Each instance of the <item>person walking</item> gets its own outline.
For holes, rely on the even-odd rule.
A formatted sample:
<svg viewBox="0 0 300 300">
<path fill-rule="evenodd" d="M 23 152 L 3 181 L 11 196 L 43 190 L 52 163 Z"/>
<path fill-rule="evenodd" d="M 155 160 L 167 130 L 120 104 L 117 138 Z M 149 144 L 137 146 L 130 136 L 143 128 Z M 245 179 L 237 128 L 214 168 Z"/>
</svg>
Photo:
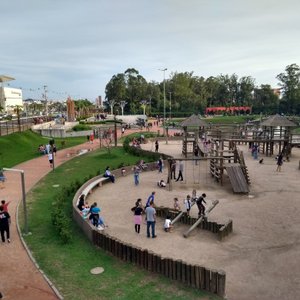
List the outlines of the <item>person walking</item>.
<svg viewBox="0 0 300 300">
<path fill-rule="evenodd" d="M 180 178 L 180 181 L 183 181 L 183 171 L 184 167 L 183 162 L 181 159 L 179 162 L 179 171 L 178 176 L 176 180 L 177 181 L 179 181 Z"/>
<path fill-rule="evenodd" d="M 174 179 L 175 181 L 176 177 L 176 160 L 174 159 L 171 160 L 170 168 L 171 172 L 170 176 L 171 180 Z"/>
<path fill-rule="evenodd" d="M 158 152 L 159 148 L 159 143 L 157 139 L 155 142 L 155 152 Z"/>
<path fill-rule="evenodd" d="M 1 239 L 4 244 L 5 240 L 5 232 L 6 234 L 7 242 L 10 243 L 10 233 L 9 228 L 11 221 L 9 213 L 6 211 L 4 211 L 4 208 L 2 204 L 0 207 L 0 227 Z"/>
<path fill-rule="evenodd" d="M 151 205 L 147 207 L 145 211 L 146 212 L 147 224 L 147 237 L 150 238 L 150 226 L 151 228 L 151 232 L 152 238 L 156 238 L 157 236 L 155 233 L 156 214 L 156 211 L 154 207 L 153 201 L 151 201 L 150 204 Z"/>
<path fill-rule="evenodd" d="M 148 198 L 146 203 L 146 207 L 150 206 L 150 202 L 152 202 L 154 204 L 155 191 L 154 190 Z"/>
<path fill-rule="evenodd" d="M 48 154 L 48 160 L 51 168 L 52 166 L 53 168 L 53 154 L 51 150 Z"/>
<path fill-rule="evenodd" d="M 190 212 L 192 205 L 192 203 L 190 195 L 187 195 L 187 197 L 184 201 L 184 203 L 186 210 L 187 216 L 190 217 Z"/>
</svg>

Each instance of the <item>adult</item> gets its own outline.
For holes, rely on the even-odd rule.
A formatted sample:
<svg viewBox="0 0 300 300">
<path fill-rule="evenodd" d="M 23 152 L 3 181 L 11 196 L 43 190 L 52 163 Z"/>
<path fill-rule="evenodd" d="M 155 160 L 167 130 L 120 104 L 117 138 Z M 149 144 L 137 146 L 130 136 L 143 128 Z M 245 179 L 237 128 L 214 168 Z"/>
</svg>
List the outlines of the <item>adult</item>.
<svg viewBox="0 0 300 300">
<path fill-rule="evenodd" d="M 152 202 L 154 204 L 155 191 L 154 190 L 148 198 L 146 203 L 146 207 L 150 206 L 150 202 Z"/>
<path fill-rule="evenodd" d="M 281 167 L 283 164 L 283 155 L 281 152 L 277 157 L 277 167 L 276 171 L 279 172 L 281 171 Z"/>
<path fill-rule="evenodd" d="M 56 156 L 57 150 L 57 146 L 54 144 L 53 143 L 52 149 L 55 156 Z"/>
<path fill-rule="evenodd" d="M 0 229 L 1 237 L 3 244 L 5 241 L 5 232 L 6 234 L 7 242 L 10 243 L 10 233 L 9 228 L 11 220 L 10 217 L 9 213 L 6 211 L 4 211 L 4 209 L 2 205 L 0 207 Z"/>
<path fill-rule="evenodd" d="M 199 218 L 202 214 L 204 217 L 205 213 L 205 206 L 202 204 L 205 203 L 206 205 L 205 197 L 206 199 L 206 195 L 204 192 L 196 201 L 196 202 L 198 209 L 198 216 Z"/>
<path fill-rule="evenodd" d="M 135 165 L 133 169 L 134 178 L 134 182 L 136 186 L 139 185 L 139 175 L 141 171 L 139 167 L 140 166 Z"/>
<path fill-rule="evenodd" d="M 161 156 L 158 161 L 158 172 L 161 173 L 162 173 L 163 167 L 163 160 Z"/>
<path fill-rule="evenodd" d="M 90 213 L 89 219 L 91 220 L 92 224 L 96 227 L 98 226 L 99 218 L 100 215 L 99 214 L 101 210 L 97 205 L 97 204 L 95 201 L 91 206 L 90 210 L 89 214 Z"/>
<path fill-rule="evenodd" d="M 184 167 L 183 162 L 182 160 L 179 160 L 179 171 L 178 176 L 176 180 L 177 181 L 179 181 L 180 178 L 180 181 L 183 181 L 183 171 Z"/>
<path fill-rule="evenodd" d="M 47 143 L 45 147 L 46 153 L 49 154 L 50 152 L 51 147 L 49 143 Z"/>
<path fill-rule="evenodd" d="M 171 172 L 170 177 L 171 175 L 171 180 L 174 179 L 175 181 L 176 177 L 176 160 L 174 159 L 171 160 L 170 168 Z"/>
<path fill-rule="evenodd" d="M 197 160 L 199 156 L 199 149 L 197 144 L 194 148 L 194 153 L 195 161 L 195 165 L 198 165 L 198 160 Z"/>
<path fill-rule="evenodd" d="M 109 178 L 113 184 L 115 181 L 115 176 L 111 173 L 110 168 L 108 165 L 105 171 L 104 176 L 104 177 Z"/>
<path fill-rule="evenodd" d="M 142 221 L 142 214 L 144 210 L 142 206 L 142 201 L 140 198 L 136 200 L 135 206 L 132 210 L 134 211 L 134 218 L 135 232 L 139 234 L 140 233 L 140 229 Z"/>
<path fill-rule="evenodd" d="M 77 207 L 81 212 L 85 207 L 85 196 L 83 193 L 79 198 L 78 204 Z"/>
<path fill-rule="evenodd" d="M 149 206 L 146 208 L 145 213 L 146 211 L 147 225 L 147 237 L 150 238 L 150 226 L 151 228 L 151 232 L 152 238 L 156 238 L 157 237 L 155 233 L 156 214 L 156 210 L 155 210 L 153 201 L 150 201 Z"/>
<path fill-rule="evenodd" d="M 158 152 L 159 148 L 159 143 L 157 139 L 155 142 L 155 152 Z"/>
</svg>

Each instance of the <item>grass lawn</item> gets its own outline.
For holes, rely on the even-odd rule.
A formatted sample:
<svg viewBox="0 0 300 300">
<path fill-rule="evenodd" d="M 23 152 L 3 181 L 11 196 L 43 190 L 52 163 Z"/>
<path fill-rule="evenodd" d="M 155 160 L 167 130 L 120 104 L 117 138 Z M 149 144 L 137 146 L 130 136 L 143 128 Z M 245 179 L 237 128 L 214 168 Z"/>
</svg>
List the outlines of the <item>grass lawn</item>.
<svg viewBox="0 0 300 300">
<path fill-rule="evenodd" d="M 128 263 L 123 262 L 107 254 L 100 249 L 93 247 L 77 226 L 71 221 L 71 202 L 73 195 L 68 196 L 66 209 L 70 217 L 73 240 L 68 244 L 62 244 L 51 221 L 51 213 L 56 197 L 64 187 L 68 187 L 77 180 L 82 181 L 90 175 L 95 175 L 99 170 L 103 171 L 106 166 L 110 165 L 112 169 L 117 167 L 122 163 L 134 164 L 143 157 L 136 157 L 124 152 L 123 148 L 113 148 L 110 155 L 106 150 L 98 150 L 73 159 L 56 169 L 41 180 L 27 196 L 29 219 L 29 229 L 33 235 L 26 236 L 25 239 L 34 256 L 42 269 L 46 273 L 66 299 L 173 299 L 221 299 L 216 296 L 198 291 L 166 278 L 140 269 Z M 90 274 L 90 269 L 100 265 L 106 270 L 103 274 L 95 276 Z M 24 223 L 20 215 L 20 224 Z M 58 187 L 52 187 L 57 184 L 61 185 Z"/>
<path fill-rule="evenodd" d="M 24 132 L 19 133 L 15 133 L 8 135 L 0 137 L 0 167 L 12 167 L 18 164 L 23 162 L 37 157 L 41 155 L 38 151 L 38 146 L 41 144 L 47 144 L 50 139 L 41 136 L 29 130 Z M 65 141 L 65 147 L 70 147 L 79 144 L 84 143 L 87 139 L 84 137 L 76 137 L 72 138 L 65 138 L 63 139 L 59 138 L 55 138 L 55 142 L 58 149 L 61 149 L 61 141 Z"/>
</svg>

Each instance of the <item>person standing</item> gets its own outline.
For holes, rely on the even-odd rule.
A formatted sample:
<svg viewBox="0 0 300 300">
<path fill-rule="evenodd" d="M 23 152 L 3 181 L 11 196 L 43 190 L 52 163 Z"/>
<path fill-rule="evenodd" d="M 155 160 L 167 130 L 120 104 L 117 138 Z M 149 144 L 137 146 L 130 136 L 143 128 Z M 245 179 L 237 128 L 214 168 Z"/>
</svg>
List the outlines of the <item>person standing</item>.
<svg viewBox="0 0 300 300">
<path fill-rule="evenodd" d="M 6 179 L 4 175 L 3 171 L 0 167 L 0 189 L 4 189 L 5 188 L 4 183 Z"/>
<path fill-rule="evenodd" d="M 183 171 L 184 167 L 183 162 L 181 159 L 179 162 L 179 171 L 178 176 L 176 180 L 177 181 L 179 181 L 180 178 L 180 181 L 183 181 Z"/>
<path fill-rule="evenodd" d="M 154 207 L 153 201 L 151 201 L 150 204 L 151 205 L 147 207 L 145 213 L 146 211 L 147 225 L 147 237 L 150 238 L 150 226 L 151 228 L 151 232 L 152 238 L 156 238 L 157 237 L 155 233 L 156 214 L 156 211 Z"/>
<path fill-rule="evenodd" d="M 5 200 L 1 200 L 1 205 L 3 206 L 3 210 L 7 212 L 8 212 L 8 206 L 10 202 L 11 201 L 6 202 Z"/>
<path fill-rule="evenodd" d="M 195 164 L 195 165 L 199 165 L 198 164 L 199 150 L 198 145 L 195 145 L 194 150 Z"/>
<path fill-rule="evenodd" d="M 10 233 L 9 228 L 11 220 L 10 217 L 9 213 L 6 211 L 4 211 L 4 208 L 2 204 L 0 207 L 0 229 L 1 237 L 3 244 L 5 241 L 5 232 L 6 234 L 7 242 L 10 243 Z"/>
<path fill-rule="evenodd" d="M 136 186 L 139 185 L 139 180 L 140 168 L 136 165 L 135 164 L 133 172 L 134 174 L 134 182 Z"/>
<path fill-rule="evenodd" d="M 171 172 L 170 177 L 171 175 L 171 180 L 174 179 L 175 181 L 176 177 L 176 160 L 174 159 L 171 160 L 171 164 L 170 168 Z"/>
<path fill-rule="evenodd" d="M 203 205 L 203 201 L 206 205 L 206 202 L 204 198 L 206 198 L 206 194 L 204 192 L 196 201 L 198 209 L 198 216 L 199 218 L 202 214 L 204 217 L 205 213 L 205 206 Z"/>
<path fill-rule="evenodd" d="M 192 205 L 191 199 L 190 195 L 187 195 L 187 197 L 184 201 L 185 209 L 186 207 L 186 212 L 188 217 L 190 216 L 190 212 Z"/>
<path fill-rule="evenodd" d="M 142 200 L 139 198 L 136 203 L 134 209 L 133 207 L 134 215 L 134 220 L 135 228 L 135 232 L 139 234 L 140 233 L 140 229 L 142 221 L 142 214 L 144 210 L 143 209 L 142 204 Z"/>
<path fill-rule="evenodd" d="M 283 155 L 284 154 L 280 153 L 277 158 L 277 167 L 276 171 L 279 172 L 281 171 L 281 167 L 283 164 Z"/>
<path fill-rule="evenodd" d="M 158 152 L 159 148 L 159 143 L 157 139 L 155 142 L 155 152 Z"/>
<path fill-rule="evenodd" d="M 159 173 L 162 173 L 163 167 L 163 160 L 161 156 L 158 161 L 158 165 Z"/>
</svg>

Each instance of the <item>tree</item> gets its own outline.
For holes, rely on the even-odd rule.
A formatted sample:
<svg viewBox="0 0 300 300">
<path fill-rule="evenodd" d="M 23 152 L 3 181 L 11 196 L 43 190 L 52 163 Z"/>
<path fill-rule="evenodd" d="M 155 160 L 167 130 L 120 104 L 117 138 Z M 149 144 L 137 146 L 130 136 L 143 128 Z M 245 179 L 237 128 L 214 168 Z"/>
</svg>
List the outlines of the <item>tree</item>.
<svg viewBox="0 0 300 300">
<path fill-rule="evenodd" d="M 266 114 L 274 113 L 278 108 L 279 99 L 278 95 L 276 95 L 271 87 L 272 86 L 265 84 L 267 85 L 261 85 L 260 88 L 256 88 L 254 91 L 253 107 L 252 109 L 253 113 L 268 113 Z"/>
<path fill-rule="evenodd" d="M 239 90 L 238 95 L 237 104 L 242 106 L 245 105 L 251 105 L 253 98 L 253 93 L 255 85 L 255 80 L 250 76 L 243 76 L 245 77 L 241 77 L 239 81 Z"/>
<path fill-rule="evenodd" d="M 282 88 L 283 97 L 281 101 L 285 102 L 285 105 L 281 105 L 282 108 L 286 107 L 286 113 L 299 113 L 300 111 L 300 69 L 298 65 L 296 64 L 292 64 L 287 66 L 284 73 L 282 73 L 278 74 L 276 78 L 280 81 L 279 84 Z"/>
</svg>

